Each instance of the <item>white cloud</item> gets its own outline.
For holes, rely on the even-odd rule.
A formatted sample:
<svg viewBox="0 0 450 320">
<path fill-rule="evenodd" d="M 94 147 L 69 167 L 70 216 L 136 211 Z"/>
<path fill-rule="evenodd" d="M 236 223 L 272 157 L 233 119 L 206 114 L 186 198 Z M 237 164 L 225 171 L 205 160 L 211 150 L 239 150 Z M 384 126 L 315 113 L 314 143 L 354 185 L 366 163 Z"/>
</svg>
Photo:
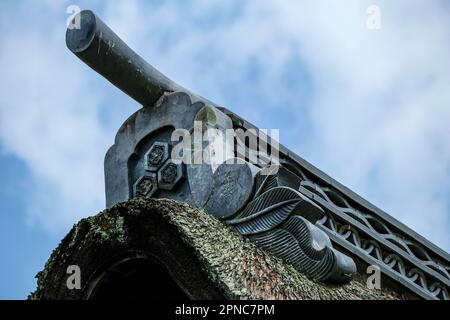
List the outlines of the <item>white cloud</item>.
<svg viewBox="0 0 450 320">
<path fill-rule="evenodd" d="M 345 3 L 324 1 L 199 1 L 187 3 L 182 1 L 152 4 L 136 1 L 109 1 L 99 14 L 119 35 L 156 67 L 184 86 L 231 108 L 262 127 L 285 125 L 281 132 L 281 140 L 316 165 L 434 242 L 448 250 L 450 246 L 448 234 L 450 223 L 450 145 L 448 123 L 450 119 L 450 72 L 449 13 L 443 2 L 403 1 L 375 1 L 381 9 L 381 30 L 371 31 L 366 28 L 366 8 L 374 2 L 354 1 Z M 58 214 L 67 214 L 70 219 L 91 213 L 101 205 L 103 189 L 101 174 L 103 153 L 112 139 L 112 127 L 103 128 L 98 118 L 99 100 L 106 101 L 105 92 L 89 92 L 85 73 L 79 63 L 68 63 L 73 57 L 61 53 L 62 39 L 56 38 L 51 41 L 52 51 L 43 46 L 45 36 L 38 33 L 19 40 L 12 31 L 5 41 L 8 49 L 2 53 L 0 64 L 8 73 L 1 85 L 8 88 L 7 94 L 0 97 L 1 133 L 3 141 L 14 153 L 28 162 L 43 185 L 37 190 L 36 199 L 44 199 L 48 188 L 58 190 L 59 196 L 51 195 L 52 201 L 58 201 Z M 35 60 L 19 67 L 10 63 L 16 51 L 13 46 L 37 53 Z M 42 209 L 38 215 L 41 222 L 55 224 L 53 210 Z M 30 86 L 22 97 L 16 94 L 23 78 Z M 21 121 L 25 124 L 25 130 L 13 125 Z M 72 171 L 65 171 L 67 162 L 73 164 Z M 77 208 L 77 215 L 70 215 L 72 205 Z M 85 179 L 77 179 L 80 172 L 85 172 Z M 51 73 L 46 72 L 45 61 L 50 65 Z M 51 122 L 44 114 L 53 112 Z M 33 68 L 33 75 L 29 78 L 29 68 Z"/>
<path fill-rule="evenodd" d="M 33 27 L 24 25 L 20 29 L 6 34 L 2 39 L 2 49 L 0 53 L 0 67 L 2 71 L 0 82 L 1 91 L 0 100 L 0 133 L 1 141 L 8 151 L 25 161 L 34 175 L 35 180 L 34 193 L 23 196 L 28 208 L 28 217 L 31 222 L 38 222 L 51 231 L 59 231 L 83 216 L 90 215 L 104 206 L 103 189 L 102 159 L 111 138 L 106 136 L 106 131 L 100 124 L 98 117 L 99 104 L 95 93 L 90 88 L 79 66 L 71 63 L 69 54 L 61 54 L 61 47 L 64 43 L 63 32 L 55 32 L 56 28 L 64 28 L 64 22 L 54 24 L 48 33 Z"/>
</svg>

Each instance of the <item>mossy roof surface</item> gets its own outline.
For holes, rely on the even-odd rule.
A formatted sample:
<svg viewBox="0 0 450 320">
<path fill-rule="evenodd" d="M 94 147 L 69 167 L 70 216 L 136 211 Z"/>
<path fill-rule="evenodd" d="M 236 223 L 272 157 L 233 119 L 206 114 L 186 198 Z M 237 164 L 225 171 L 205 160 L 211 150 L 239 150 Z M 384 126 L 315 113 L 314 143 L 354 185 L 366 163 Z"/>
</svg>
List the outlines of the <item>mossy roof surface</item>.
<svg viewBox="0 0 450 320">
<path fill-rule="evenodd" d="M 186 204 L 164 199 L 133 199 L 103 211 L 95 216 L 84 219 L 77 224 L 68 235 L 70 239 L 65 238 L 49 259 L 43 271 L 38 274 L 38 286 L 36 293 L 43 288 L 38 287 L 46 282 L 46 270 L 51 268 L 63 242 L 67 245 L 67 241 L 75 242 L 78 229 L 87 222 L 91 225 L 90 232 L 96 233 L 97 241 L 126 241 L 127 237 L 126 231 L 122 229 L 123 219 L 128 215 L 134 215 L 159 214 L 171 224 L 178 229 L 183 239 L 202 263 L 202 267 L 216 287 L 223 292 L 224 296 L 230 299 L 362 299 L 399 299 L 398 294 L 385 290 L 367 289 L 364 276 L 358 275 L 348 284 L 341 286 L 331 286 L 312 281 L 288 264 L 257 247 L 249 240 L 232 232 L 228 227 L 215 218 L 203 211 L 192 207 Z M 37 296 L 32 294 L 31 298 Z"/>
</svg>

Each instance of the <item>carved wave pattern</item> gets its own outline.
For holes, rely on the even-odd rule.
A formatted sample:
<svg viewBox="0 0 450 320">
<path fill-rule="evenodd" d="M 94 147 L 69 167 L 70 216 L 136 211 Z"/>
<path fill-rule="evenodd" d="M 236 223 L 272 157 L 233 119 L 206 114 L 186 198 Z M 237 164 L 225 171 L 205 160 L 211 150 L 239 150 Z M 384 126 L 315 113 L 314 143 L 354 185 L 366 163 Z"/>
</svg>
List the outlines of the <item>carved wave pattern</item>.
<svg viewBox="0 0 450 320">
<path fill-rule="evenodd" d="M 304 273 L 311 278 L 318 281 L 325 281 L 333 267 L 335 260 L 333 253 L 330 248 L 326 247 L 322 250 L 318 251 L 311 249 L 309 229 L 306 226 L 306 221 L 302 218 L 298 216 L 293 216 L 288 218 L 285 224 L 272 232 L 268 232 L 251 236 L 250 239 L 265 250 L 293 265 L 298 270 Z"/>
<path fill-rule="evenodd" d="M 342 254 L 334 250 L 328 236 L 321 230 L 302 216 L 322 217 L 323 211 L 309 199 L 290 187 L 279 186 L 274 176 L 263 177 L 258 175 L 255 182 L 256 190 L 252 200 L 247 205 L 237 216 L 230 220 L 225 221 L 235 232 L 247 236 L 260 247 L 291 264 L 298 270 L 314 280 L 335 283 L 341 283 L 348 282 L 351 278 L 351 272 L 337 264 L 336 257 Z"/>
<path fill-rule="evenodd" d="M 368 236 L 367 232 L 362 232 L 358 226 L 347 221 L 336 221 L 332 212 L 327 210 L 323 217 L 316 222 L 343 239 L 352 247 L 356 248 L 380 262 L 380 267 L 384 267 L 388 268 L 423 292 L 427 295 L 436 299 L 449 300 L 449 291 L 446 285 L 412 264 L 406 263 L 399 255 L 383 246 L 375 238 Z M 391 228 L 383 221 L 368 212 L 363 212 L 352 207 L 347 200 L 345 196 L 335 189 L 328 187 L 324 187 L 308 179 L 301 169 L 296 168 L 296 173 L 302 180 L 300 185 L 311 192 L 317 195 L 343 213 L 369 229 L 373 233 L 391 243 L 408 255 L 420 261 L 421 264 L 432 269 L 441 275 L 446 279 L 450 279 L 450 266 L 441 262 L 435 261 L 431 256 L 427 249 L 416 241 L 409 239 L 406 235 L 393 232 Z"/>
</svg>

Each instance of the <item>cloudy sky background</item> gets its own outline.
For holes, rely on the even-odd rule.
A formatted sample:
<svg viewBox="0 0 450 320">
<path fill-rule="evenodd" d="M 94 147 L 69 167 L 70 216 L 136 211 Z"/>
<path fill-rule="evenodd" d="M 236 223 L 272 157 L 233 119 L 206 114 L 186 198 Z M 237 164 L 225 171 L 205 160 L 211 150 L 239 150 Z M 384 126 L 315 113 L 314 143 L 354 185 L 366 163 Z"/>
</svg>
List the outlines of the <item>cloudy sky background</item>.
<svg viewBox="0 0 450 320">
<path fill-rule="evenodd" d="M 149 62 L 181 85 L 230 109 L 262 128 L 280 128 L 280 141 L 315 165 L 447 251 L 450 247 L 450 8 L 448 1 L 363 1 L 205 1 L 0 1 L 0 182 L 0 298 L 23 298 L 35 288 L 34 273 L 41 270 L 51 251 L 74 223 L 83 217 L 94 214 L 104 208 L 103 157 L 121 123 L 138 108 L 137 104 L 92 71 L 66 49 L 64 39 L 68 5 L 72 4 L 93 10 L 123 39 Z M 381 11 L 381 30 L 367 29 L 367 10 L 370 5 L 378 5 Z"/>
</svg>

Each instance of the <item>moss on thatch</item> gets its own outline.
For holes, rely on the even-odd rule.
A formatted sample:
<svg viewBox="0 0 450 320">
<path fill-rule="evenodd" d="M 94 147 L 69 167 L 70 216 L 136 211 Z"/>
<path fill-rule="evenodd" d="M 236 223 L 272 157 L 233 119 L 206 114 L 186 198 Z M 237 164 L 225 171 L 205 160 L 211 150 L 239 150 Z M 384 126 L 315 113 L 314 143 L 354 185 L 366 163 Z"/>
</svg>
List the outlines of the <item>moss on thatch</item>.
<svg viewBox="0 0 450 320">
<path fill-rule="evenodd" d="M 141 221 L 145 223 L 147 216 L 153 214 L 159 215 L 177 230 L 183 241 L 200 262 L 203 271 L 214 285 L 227 299 L 399 299 L 398 295 L 390 291 L 367 289 L 364 276 L 357 275 L 353 281 L 344 286 L 329 286 L 312 281 L 286 263 L 258 248 L 246 238 L 235 234 L 225 225 L 203 211 L 182 203 L 164 199 L 134 199 L 105 210 L 97 215 L 80 221 L 71 231 L 52 254 L 43 271 L 38 274 L 38 288 L 30 297 L 36 299 L 42 298 L 55 281 L 61 281 L 54 274 L 55 264 L 59 264 L 70 255 L 70 248 L 74 246 L 78 248 L 88 242 L 100 243 L 107 242 L 119 246 L 135 236 L 128 234 L 134 229 L 127 227 L 130 221 Z"/>
</svg>

